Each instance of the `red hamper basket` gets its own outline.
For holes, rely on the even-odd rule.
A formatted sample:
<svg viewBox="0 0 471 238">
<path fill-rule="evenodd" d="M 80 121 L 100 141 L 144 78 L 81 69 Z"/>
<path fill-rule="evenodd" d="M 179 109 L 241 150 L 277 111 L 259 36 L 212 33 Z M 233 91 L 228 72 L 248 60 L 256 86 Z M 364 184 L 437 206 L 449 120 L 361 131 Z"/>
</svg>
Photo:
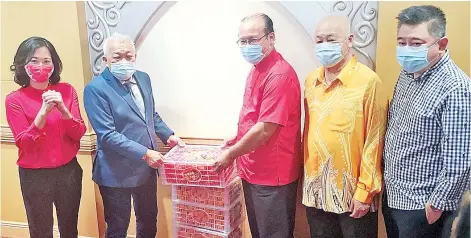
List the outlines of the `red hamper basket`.
<svg viewBox="0 0 471 238">
<path fill-rule="evenodd" d="M 213 207 L 203 206 L 191 205 L 180 203 L 173 201 L 174 216 L 174 224 L 184 225 L 202 228 L 224 233 L 228 234 L 239 225 L 242 218 L 242 204 L 240 200 L 227 209 L 218 209 Z"/>
<path fill-rule="evenodd" d="M 222 151 L 219 146 L 188 145 L 184 147 L 175 147 L 168 152 L 164 157 L 164 161 L 163 165 L 159 170 L 162 179 L 162 183 L 166 185 L 170 184 L 177 185 L 214 187 L 225 188 L 237 175 L 236 166 L 232 165 L 223 172 L 219 174 L 214 171 L 213 165 L 217 158 L 217 157 Z"/>
<path fill-rule="evenodd" d="M 235 228 L 231 233 L 227 234 L 208 230 L 199 228 L 182 225 L 176 224 L 175 226 L 174 233 L 173 237 L 176 238 L 242 238 L 242 233 L 240 227 Z"/>
<path fill-rule="evenodd" d="M 236 177 L 226 188 L 204 187 L 192 186 L 174 185 L 172 189 L 172 197 L 173 201 L 193 205 L 201 205 L 212 206 L 220 208 L 228 207 L 232 204 L 242 196 L 242 184 L 240 178 Z"/>
</svg>

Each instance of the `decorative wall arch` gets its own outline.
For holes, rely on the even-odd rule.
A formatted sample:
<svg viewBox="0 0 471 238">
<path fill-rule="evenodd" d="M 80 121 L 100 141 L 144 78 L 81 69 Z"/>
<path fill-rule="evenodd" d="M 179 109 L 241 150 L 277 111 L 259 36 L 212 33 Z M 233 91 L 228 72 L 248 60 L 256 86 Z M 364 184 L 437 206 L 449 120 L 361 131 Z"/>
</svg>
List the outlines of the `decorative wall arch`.
<svg viewBox="0 0 471 238">
<path fill-rule="evenodd" d="M 87 1 L 86 13 L 91 66 L 93 74 L 99 74 L 103 69 L 102 60 L 104 39 L 114 32 L 119 32 L 127 34 L 134 38 L 138 48 L 144 38 L 148 30 L 177 2 L 171 1 L 140 2 L 118 1 Z M 378 2 L 366 1 L 357 2 L 345 1 L 328 2 L 320 1 L 280 1 L 278 2 L 266 2 L 272 4 L 276 4 L 285 8 L 304 29 L 312 37 L 319 13 L 312 12 L 312 9 L 324 9 L 324 15 L 334 12 L 338 12 L 346 15 L 350 18 L 351 27 L 355 33 L 354 49 L 357 51 L 359 60 L 374 69 L 376 56 L 376 45 L 378 6 Z"/>
</svg>

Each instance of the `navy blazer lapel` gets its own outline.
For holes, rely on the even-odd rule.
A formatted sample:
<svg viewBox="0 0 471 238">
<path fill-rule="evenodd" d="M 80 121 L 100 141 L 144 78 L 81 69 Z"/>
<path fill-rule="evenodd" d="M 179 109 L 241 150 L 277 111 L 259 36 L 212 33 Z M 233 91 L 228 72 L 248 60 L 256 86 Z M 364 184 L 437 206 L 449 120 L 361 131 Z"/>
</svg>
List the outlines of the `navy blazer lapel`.
<svg viewBox="0 0 471 238">
<path fill-rule="evenodd" d="M 146 121 L 145 120 L 139 110 L 134 100 L 129 92 L 125 87 L 125 86 L 120 83 L 119 80 L 114 77 L 108 69 L 107 67 L 102 73 L 104 77 L 108 82 L 111 87 L 124 99 L 134 112 L 135 113 L 144 121 Z"/>
</svg>

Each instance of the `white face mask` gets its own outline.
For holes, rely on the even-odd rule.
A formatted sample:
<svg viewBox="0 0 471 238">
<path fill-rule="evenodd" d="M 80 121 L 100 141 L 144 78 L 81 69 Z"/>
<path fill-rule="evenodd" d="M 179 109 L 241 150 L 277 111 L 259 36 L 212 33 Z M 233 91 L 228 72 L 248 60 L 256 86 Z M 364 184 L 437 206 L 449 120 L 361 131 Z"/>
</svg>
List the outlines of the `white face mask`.
<svg viewBox="0 0 471 238">
<path fill-rule="evenodd" d="M 331 67 L 336 65 L 337 64 L 344 58 L 345 54 L 342 54 L 342 47 L 346 40 L 340 43 L 335 43 L 327 42 L 316 44 L 315 47 L 316 55 L 321 64 L 325 66 L 326 67 Z"/>
<path fill-rule="evenodd" d="M 428 55 L 429 49 L 439 42 L 437 41 L 430 46 L 424 45 L 419 46 L 421 47 L 401 46 L 397 46 L 396 51 L 396 57 L 398 62 L 404 70 L 410 73 L 414 73 L 418 72 L 427 67 L 430 63 L 428 60 Z"/>
<path fill-rule="evenodd" d="M 245 60 L 250 63 L 256 65 L 254 64 L 258 64 L 264 57 L 264 55 L 262 52 L 262 46 L 258 44 L 256 45 L 247 45 L 239 48 Z"/>
<path fill-rule="evenodd" d="M 135 62 L 131 62 L 126 60 L 122 60 L 120 61 L 115 63 L 111 63 L 109 69 L 110 67 L 110 71 L 118 80 L 123 81 L 130 79 L 135 72 L 136 71 L 135 66 Z"/>
</svg>

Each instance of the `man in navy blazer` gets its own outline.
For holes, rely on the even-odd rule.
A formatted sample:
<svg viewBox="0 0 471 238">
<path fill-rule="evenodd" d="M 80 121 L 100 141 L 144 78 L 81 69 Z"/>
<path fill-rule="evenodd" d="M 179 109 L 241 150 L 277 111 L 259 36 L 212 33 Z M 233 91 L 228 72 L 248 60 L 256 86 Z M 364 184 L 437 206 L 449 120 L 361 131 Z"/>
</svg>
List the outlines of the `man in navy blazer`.
<svg viewBox="0 0 471 238">
<path fill-rule="evenodd" d="M 99 186 L 104 206 L 105 220 L 107 224 L 106 238 L 126 238 L 131 212 L 131 196 L 132 198 L 136 217 L 137 237 L 148 238 L 155 237 L 157 229 L 157 199 L 156 170 L 162 163 L 162 156 L 157 150 L 157 136 L 165 143 L 172 147 L 176 145 L 185 146 L 182 142 L 164 122 L 155 110 L 151 84 L 149 75 L 143 72 L 135 70 L 135 64 L 136 54 L 134 44 L 129 36 L 115 33 L 104 42 L 104 55 L 103 59 L 107 67 L 101 74 L 97 76 L 84 88 L 84 103 L 86 112 L 97 137 L 97 150 L 93 167 L 93 179 Z"/>
</svg>

